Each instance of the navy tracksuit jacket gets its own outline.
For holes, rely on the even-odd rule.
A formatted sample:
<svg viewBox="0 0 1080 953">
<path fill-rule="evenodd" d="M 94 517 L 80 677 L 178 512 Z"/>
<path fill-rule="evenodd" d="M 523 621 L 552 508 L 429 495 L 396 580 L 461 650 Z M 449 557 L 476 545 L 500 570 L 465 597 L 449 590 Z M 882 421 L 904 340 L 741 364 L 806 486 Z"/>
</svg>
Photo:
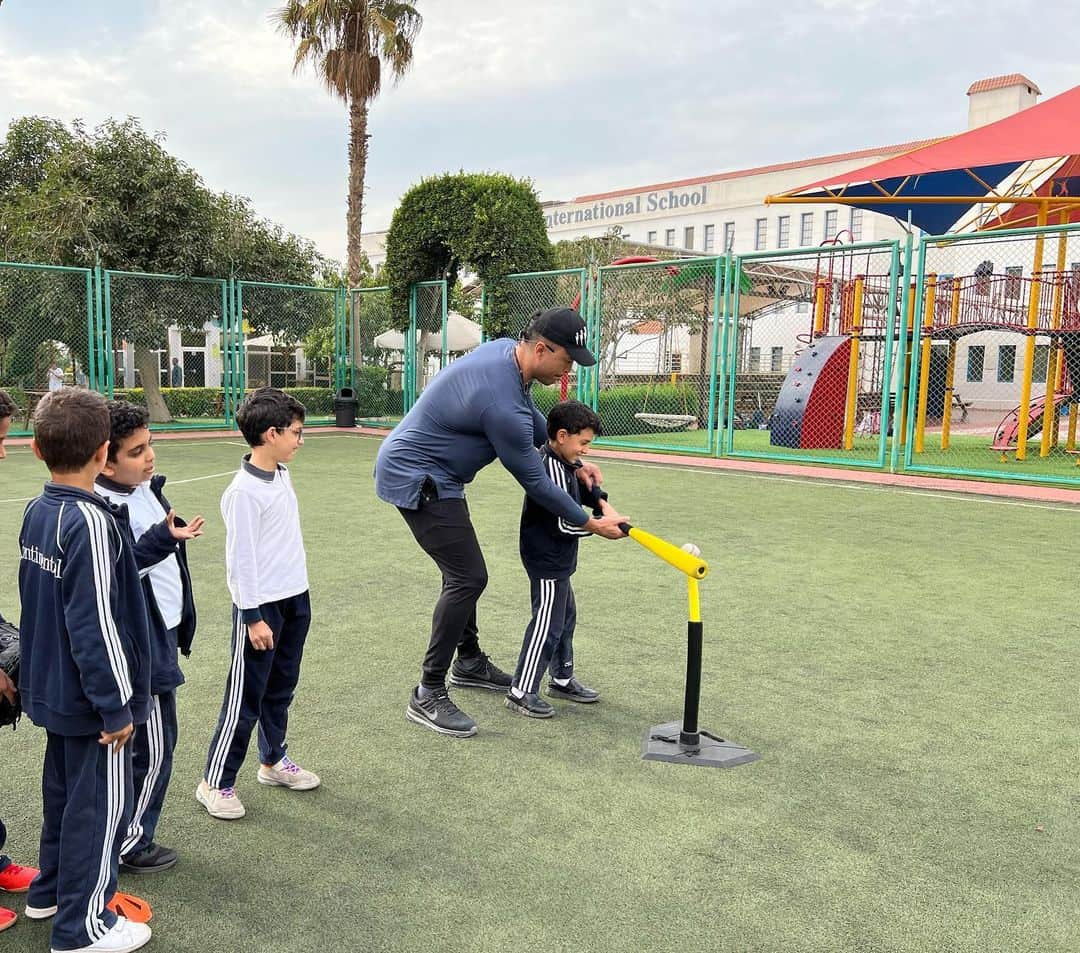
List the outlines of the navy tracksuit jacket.
<svg viewBox="0 0 1080 953">
<path fill-rule="evenodd" d="M 136 563 L 140 571 L 150 630 L 151 661 L 150 672 L 151 708 L 145 725 L 138 729 L 132 743 L 134 804 L 128 829 L 121 848 L 121 856 L 137 855 L 153 843 L 172 773 L 173 758 L 178 736 L 175 689 L 185 681 L 177 659 L 178 647 L 185 656 L 189 656 L 196 625 L 196 616 L 185 542 L 173 539 L 164 516 L 172 507 L 162 492 L 167 477 L 159 474 L 151 478 L 150 489 L 162 509 L 163 518 L 135 540 L 134 551 Z M 180 624 L 173 631 L 167 628 L 158 606 L 149 570 L 171 555 L 175 555 L 179 566 L 182 592 L 182 612 Z M 119 505 L 135 489 L 100 475 L 96 482 L 97 492 Z M 186 525 L 182 518 L 176 517 L 175 525 Z"/>
<path fill-rule="evenodd" d="M 120 844 L 128 823 L 132 800 L 131 745 L 114 753 L 111 745 L 99 745 L 99 734 L 146 721 L 150 702 L 150 643 L 147 615 L 126 508 L 113 506 L 96 494 L 51 482 L 27 507 L 20 536 L 21 658 L 19 689 L 28 718 L 48 731 L 42 782 L 43 822 L 39 854 L 40 873 L 31 886 L 26 900 L 30 906 L 58 908 L 52 924 L 51 948 L 71 950 L 95 943 L 115 924 L 115 915 L 104 907 L 115 891 Z"/>
</svg>

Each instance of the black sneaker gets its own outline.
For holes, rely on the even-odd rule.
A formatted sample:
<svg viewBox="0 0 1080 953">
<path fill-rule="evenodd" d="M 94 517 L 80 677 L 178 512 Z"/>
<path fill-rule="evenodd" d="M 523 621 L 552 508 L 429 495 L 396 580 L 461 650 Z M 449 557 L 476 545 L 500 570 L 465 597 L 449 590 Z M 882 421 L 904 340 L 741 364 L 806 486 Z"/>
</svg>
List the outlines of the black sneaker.
<svg viewBox="0 0 1080 953">
<path fill-rule="evenodd" d="M 137 853 L 128 855 L 120 859 L 120 870 L 127 873 L 144 874 L 159 872 L 170 868 L 178 862 L 178 856 L 175 850 L 157 844 L 152 842 L 148 847 Z"/>
<path fill-rule="evenodd" d="M 518 697 L 508 693 L 505 702 L 507 708 L 516 713 L 532 718 L 544 719 L 553 717 L 555 713 L 554 708 L 537 694 L 528 694 Z"/>
<path fill-rule="evenodd" d="M 464 659 L 458 658 L 453 663 L 449 676 L 449 683 L 459 687 L 479 688 L 506 693 L 512 683 L 512 677 L 493 664 L 485 653 L 473 658 Z"/>
<path fill-rule="evenodd" d="M 559 685 L 553 679 L 549 682 L 547 692 L 549 696 L 586 704 L 598 702 L 601 693 L 584 685 L 572 676 L 567 685 Z"/>
<path fill-rule="evenodd" d="M 406 718 L 439 733 L 457 737 L 471 737 L 477 733 L 476 723 L 456 706 L 449 697 L 446 688 L 430 690 L 424 698 L 420 698 L 416 689 L 414 689 L 406 710 Z"/>
</svg>

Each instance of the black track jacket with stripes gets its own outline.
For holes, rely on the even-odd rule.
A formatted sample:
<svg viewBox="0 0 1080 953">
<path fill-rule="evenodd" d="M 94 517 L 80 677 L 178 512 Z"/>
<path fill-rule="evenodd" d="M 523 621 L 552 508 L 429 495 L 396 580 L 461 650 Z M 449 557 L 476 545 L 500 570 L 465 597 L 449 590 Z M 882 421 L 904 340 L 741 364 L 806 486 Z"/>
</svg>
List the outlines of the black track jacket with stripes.
<svg viewBox="0 0 1080 953">
<path fill-rule="evenodd" d="M 526 496 L 521 515 L 519 535 L 519 551 L 524 567 L 531 578 L 561 579 L 570 577 L 576 570 L 579 538 L 591 534 L 548 510 L 530 496 Z M 596 516 L 602 515 L 598 509 L 601 499 L 607 499 L 607 494 L 599 488 L 590 489 L 578 479 L 576 471 L 582 465 L 573 466 L 565 462 L 546 444 L 538 451 L 545 471 L 556 486 L 569 494 L 574 501 L 591 509 Z"/>
<path fill-rule="evenodd" d="M 19 687 L 23 708 L 35 724 L 57 734 L 69 736 L 91 735 L 145 722 L 149 711 L 150 649 L 147 616 L 126 507 L 117 507 L 93 493 L 51 482 L 26 508 L 20 536 L 21 657 Z"/>
</svg>

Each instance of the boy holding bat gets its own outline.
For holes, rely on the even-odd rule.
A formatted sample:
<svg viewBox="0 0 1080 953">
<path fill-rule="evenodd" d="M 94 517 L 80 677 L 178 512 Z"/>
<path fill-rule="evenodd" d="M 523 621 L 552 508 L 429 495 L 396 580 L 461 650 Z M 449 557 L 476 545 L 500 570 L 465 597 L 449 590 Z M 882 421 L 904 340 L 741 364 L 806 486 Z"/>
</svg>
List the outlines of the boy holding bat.
<svg viewBox="0 0 1080 953">
<path fill-rule="evenodd" d="M 571 581 L 577 563 L 578 541 L 589 532 L 571 524 L 527 495 L 522 510 L 519 541 L 520 556 L 531 581 L 532 617 L 525 631 L 521 652 L 505 705 L 513 712 L 532 718 L 551 718 L 555 709 L 537 693 L 544 670 L 551 669 L 547 695 L 580 703 L 596 703 L 601 693 L 580 683 L 574 676 L 573 639 L 576 622 L 576 606 Z M 599 485 L 589 488 L 575 476 L 592 441 L 601 431 L 601 421 L 595 412 L 581 402 L 571 400 L 555 404 L 547 418 L 548 443 L 539 450 L 544 469 L 554 484 L 598 517 L 617 516 Z"/>
</svg>

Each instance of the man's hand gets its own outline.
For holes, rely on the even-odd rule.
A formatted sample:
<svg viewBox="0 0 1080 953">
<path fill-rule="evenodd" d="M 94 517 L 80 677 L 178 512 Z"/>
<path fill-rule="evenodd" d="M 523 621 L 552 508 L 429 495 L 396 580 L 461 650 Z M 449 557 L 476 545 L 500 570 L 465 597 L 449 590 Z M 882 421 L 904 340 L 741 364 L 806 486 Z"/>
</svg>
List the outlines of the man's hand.
<svg viewBox="0 0 1080 953">
<path fill-rule="evenodd" d="M 175 510 L 170 509 L 166 517 L 166 522 L 170 533 L 175 540 L 180 541 L 185 541 L 190 540 L 202 535 L 202 531 L 205 521 L 202 516 L 197 516 L 186 526 L 177 526 L 175 523 L 176 515 Z"/>
<path fill-rule="evenodd" d="M 588 487 L 592 489 L 603 483 L 603 479 L 601 471 L 597 465 L 590 462 L 585 462 L 576 471 L 577 477 Z"/>
<path fill-rule="evenodd" d="M 17 687 L 6 673 L 0 668 L 0 694 L 12 705 L 16 704 L 17 694 Z"/>
<path fill-rule="evenodd" d="M 254 649 L 260 651 L 267 650 L 273 648 L 273 633 L 269 625 L 264 621 L 260 620 L 248 624 L 248 637 Z"/>
<path fill-rule="evenodd" d="M 124 727 L 114 732 L 101 731 L 100 735 L 99 744 L 104 745 L 112 745 L 113 754 L 119 752 L 128 742 L 132 736 L 134 731 L 134 726 L 130 723 Z"/>
<path fill-rule="evenodd" d="M 620 539 L 626 535 L 620 527 L 620 524 L 629 522 L 629 518 L 612 511 L 599 518 L 590 518 L 583 528 L 592 533 L 610 539 Z"/>
</svg>

